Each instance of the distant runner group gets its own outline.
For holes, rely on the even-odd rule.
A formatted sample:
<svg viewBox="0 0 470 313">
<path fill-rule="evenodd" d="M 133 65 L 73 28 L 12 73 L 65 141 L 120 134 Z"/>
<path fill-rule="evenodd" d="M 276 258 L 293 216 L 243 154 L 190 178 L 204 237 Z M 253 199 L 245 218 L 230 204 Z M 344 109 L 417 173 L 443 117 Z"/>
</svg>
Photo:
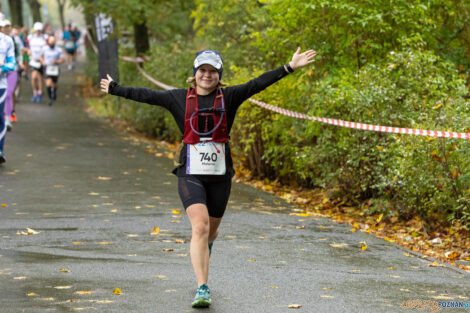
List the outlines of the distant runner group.
<svg viewBox="0 0 470 313">
<path fill-rule="evenodd" d="M 14 122 L 18 120 L 16 112 L 16 102 L 21 90 L 22 78 L 26 80 L 30 79 L 33 92 L 32 102 L 41 103 L 43 99 L 43 88 L 45 80 L 49 107 L 53 104 L 57 97 L 57 93 L 59 73 L 59 65 L 66 62 L 69 71 L 73 69 L 81 34 L 77 27 L 70 24 L 61 29 L 54 30 L 49 23 L 35 22 L 31 31 L 26 27 L 12 26 L 10 21 L 6 19 L 0 19 L 0 165 L 6 161 L 3 151 L 6 133 L 12 130 Z"/>
</svg>

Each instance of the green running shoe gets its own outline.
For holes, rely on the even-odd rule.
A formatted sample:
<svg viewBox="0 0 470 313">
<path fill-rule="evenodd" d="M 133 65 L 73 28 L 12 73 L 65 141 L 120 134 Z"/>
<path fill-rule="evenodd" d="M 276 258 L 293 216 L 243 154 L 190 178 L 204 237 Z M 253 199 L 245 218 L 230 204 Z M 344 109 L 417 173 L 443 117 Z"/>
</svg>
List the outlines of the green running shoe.
<svg viewBox="0 0 470 313">
<path fill-rule="evenodd" d="M 211 304 L 210 291 L 207 285 L 208 284 L 203 284 L 197 289 L 196 294 L 194 299 L 192 302 L 192 307 L 195 308 L 205 308 L 210 306 Z"/>
<path fill-rule="evenodd" d="M 211 255 L 212 248 L 213 244 L 213 242 L 211 243 L 209 243 L 208 247 L 209 245 L 209 255 Z"/>
</svg>

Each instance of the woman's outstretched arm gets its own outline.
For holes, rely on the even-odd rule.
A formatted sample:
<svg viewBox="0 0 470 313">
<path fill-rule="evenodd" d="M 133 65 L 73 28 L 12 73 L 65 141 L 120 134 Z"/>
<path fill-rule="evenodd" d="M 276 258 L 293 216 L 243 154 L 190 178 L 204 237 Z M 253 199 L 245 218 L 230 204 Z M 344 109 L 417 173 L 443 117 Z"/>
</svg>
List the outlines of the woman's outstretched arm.
<svg viewBox="0 0 470 313">
<path fill-rule="evenodd" d="M 168 109 L 170 105 L 173 101 L 173 97 L 169 91 L 154 90 L 149 88 L 135 87 L 126 87 L 118 85 L 112 78 L 108 73 L 106 78 L 101 79 L 100 84 L 101 91 L 112 95 L 124 97 L 128 99 L 136 101 L 164 107 Z"/>
<path fill-rule="evenodd" d="M 289 74 L 298 69 L 314 62 L 314 58 L 316 55 L 316 51 L 312 50 L 308 50 L 302 53 L 299 47 L 293 56 L 290 62 L 274 70 L 266 72 L 258 77 L 251 80 L 244 84 L 228 87 L 233 94 L 233 98 L 235 107 L 230 108 L 236 110 L 241 103 L 255 94 L 260 92 Z"/>
</svg>

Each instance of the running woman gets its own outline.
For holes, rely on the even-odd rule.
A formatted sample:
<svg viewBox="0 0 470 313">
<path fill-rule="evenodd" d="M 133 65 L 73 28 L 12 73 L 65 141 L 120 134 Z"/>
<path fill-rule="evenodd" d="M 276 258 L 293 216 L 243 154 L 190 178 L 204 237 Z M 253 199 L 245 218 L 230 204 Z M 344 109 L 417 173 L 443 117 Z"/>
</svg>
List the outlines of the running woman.
<svg viewBox="0 0 470 313">
<path fill-rule="evenodd" d="M 47 44 L 46 41 L 47 37 L 42 33 L 43 25 L 40 21 L 33 24 L 34 33 L 28 36 L 29 49 L 29 53 L 30 57 L 29 66 L 32 68 L 31 81 L 33 92 L 32 102 L 42 102 L 43 76 L 43 72 L 44 70 L 40 60 L 41 55 L 44 48 Z"/>
<path fill-rule="evenodd" d="M 295 70 L 314 62 L 315 50 L 308 50 L 302 54 L 299 47 L 290 62 L 274 70 L 267 72 L 245 84 L 222 88 L 225 86 L 221 81 L 223 70 L 223 62 L 219 52 L 212 50 L 199 51 L 194 61 L 193 70 L 194 77 L 187 79 L 193 86 L 188 89 L 175 89 L 167 91 L 160 91 L 145 88 L 127 87 L 120 86 L 108 75 L 106 79 L 102 79 L 100 83 L 103 92 L 145 103 L 161 106 L 170 111 L 183 135 L 183 145 L 179 159 L 180 165 L 172 172 L 178 176 L 178 191 L 192 228 L 192 236 L 190 246 L 190 256 L 198 287 L 192 305 L 194 307 L 207 307 L 211 304 L 210 291 L 208 285 L 209 259 L 212 245 L 218 234 L 218 229 L 228 202 L 231 188 L 231 179 L 234 173 L 229 143 L 229 135 L 238 108 L 246 99 L 263 90 Z"/>
<path fill-rule="evenodd" d="M 12 128 L 12 115 L 14 107 L 14 93 L 17 85 L 18 77 L 18 73 L 19 67 L 21 60 L 18 60 L 19 56 L 21 59 L 21 47 L 17 46 L 17 43 L 11 33 L 12 33 L 11 22 L 6 19 L 2 21 L 2 27 L 1 31 L 6 35 L 11 37 L 14 43 L 15 55 L 16 64 L 15 69 L 11 71 L 6 73 L 7 83 L 7 87 L 5 103 L 5 123 L 7 127 L 7 131 L 10 131 Z"/>
<path fill-rule="evenodd" d="M 6 73 L 14 70 L 16 65 L 14 46 L 12 38 L 0 32 L 0 165 L 6 161 L 3 152 L 4 143 L 7 130 L 4 117 L 5 104 L 6 92 L 7 84 Z"/>
<path fill-rule="evenodd" d="M 58 80 L 59 76 L 59 64 L 63 63 L 65 60 L 62 49 L 56 45 L 56 41 L 55 36 L 50 36 L 48 39 L 48 45 L 44 49 L 41 58 L 41 62 L 45 70 L 46 82 L 46 86 L 48 93 L 49 99 L 48 103 L 50 107 L 56 99 L 57 85 Z"/>
<path fill-rule="evenodd" d="M 23 59 L 23 54 L 26 49 L 22 40 L 19 35 L 20 31 L 18 26 L 13 26 L 11 35 L 15 46 L 15 53 L 17 65 L 17 83 L 13 95 L 13 107 L 11 115 L 11 122 L 17 122 L 16 108 L 16 104 L 20 93 L 22 82 L 21 78 L 23 73 L 25 69 Z"/>
</svg>

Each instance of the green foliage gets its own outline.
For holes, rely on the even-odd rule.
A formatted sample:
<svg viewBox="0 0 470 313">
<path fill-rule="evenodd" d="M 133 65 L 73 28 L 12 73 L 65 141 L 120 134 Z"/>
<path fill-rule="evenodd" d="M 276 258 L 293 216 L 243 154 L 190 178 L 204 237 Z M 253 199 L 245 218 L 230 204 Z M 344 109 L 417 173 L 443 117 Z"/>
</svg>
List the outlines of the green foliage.
<svg viewBox="0 0 470 313">
<path fill-rule="evenodd" d="M 317 0 L 250 0 L 153 2 L 141 0 L 154 41 L 145 70 L 153 76 L 170 85 L 181 87 L 191 72 L 194 53 L 202 48 L 218 49 L 224 57 L 224 79 L 231 84 L 242 83 L 289 61 L 297 46 L 316 49 L 318 55 L 315 65 L 297 71 L 255 97 L 265 102 L 310 115 L 389 126 L 468 132 L 470 123 L 469 107 L 470 29 L 470 2 L 461 0 L 379 0 L 375 1 Z M 371 205 L 367 212 L 378 212 L 409 218 L 416 214 L 429 221 L 456 223 L 464 228 L 470 228 L 470 143 L 464 140 L 398 135 L 355 130 L 287 117 L 263 110 L 252 104 L 243 104 L 239 111 L 232 132 L 232 147 L 239 160 L 256 175 L 288 182 L 295 180 L 303 186 L 333 188 L 341 195 L 360 201 L 368 200 Z M 170 115 L 160 108 L 109 98 L 109 112 L 119 113 L 140 129 L 159 138 L 179 140 L 180 135 Z M 120 70 L 124 85 L 155 87 L 138 74 L 134 64 L 121 63 Z M 133 8 L 115 7 L 112 0 L 107 9 L 125 22 Z M 120 54 L 131 54 L 131 48 L 122 47 Z"/>
</svg>

